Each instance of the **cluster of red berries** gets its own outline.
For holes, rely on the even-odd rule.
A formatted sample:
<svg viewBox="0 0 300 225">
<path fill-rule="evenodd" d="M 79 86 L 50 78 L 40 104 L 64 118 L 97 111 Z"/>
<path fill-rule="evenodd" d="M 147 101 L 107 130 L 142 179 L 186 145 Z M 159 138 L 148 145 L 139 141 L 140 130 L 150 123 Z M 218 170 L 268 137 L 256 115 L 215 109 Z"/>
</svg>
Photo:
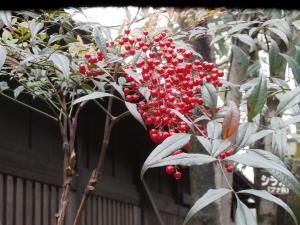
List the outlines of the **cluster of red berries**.
<svg viewBox="0 0 300 225">
<path fill-rule="evenodd" d="M 183 167 L 177 166 L 169 165 L 165 167 L 165 172 L 168 174 L 173 174 L 173 175 L 176 180 L 180 180 L 182 176 L 182 172 L 181 174 L 180 169 Z M 183 150 L 179 149 L 175 150 L 171 155 L 177 155 L 183 153 Z M 185 147 L 184 148 L 185 150 Z"/>
<path fill-rule="evenodd" d="M 234 151 L 234 148 L 233 147 L 229 147 L 227 150 L 219 154 L 219 156 L 222 160 L 223 159 L 232 155 Z M 233 171 L 233 167 L 231 163 L 229 163 L 226 161 L 225 160 L 224 167 L 226 168 L 227 172 L 231 173 Z"/>
<path fill-rule="evenodd" d="M 92 53 L 87 53 L 86 52 L 85 57 L 87 61 L 87 64 L 83 63 L 82 62 L 79 66 L 79 71 L 81 74 L 85 74 L 88 76 L 92 76 L 94 77 L 103 74 L 103 71 L 95 66 L 94 65 L 98 62 L 103 60 L 103 53 L 99 50 L 97 51 Z"/>
<path fill-rule="evenodd" d="M 125 47 L 125 53 L 121 56 L 131 55 L 130 49 L 137 50 L 141 49 L 145 53 L 145 57 L 128 67 L 139 75 L 138 81 L 129 74 L 125 75 L 126 80 L 130 85 L 124 88 L 125 99 L 126 101 L 138 103 L 138 109 L 147 126 L 151 127 L 149 134 L 153 142 L 160 143 L 168 137 L 175 133 L 186 133 L 190 129 L 186 123 L 180 119 L 172 109 L 178 111 L 190 120 L 194 119 L 204 111 L 211 111 L 208 107 L 203 104 L 203 100 L 201 96 L 201 86 L 206 82 L 210 83 L 217 87 L 222 86 L 222 83 L 219 78 L 224 76 L 223 71 L 218 70 L 212 63 L 204 62 L 197 59 L 193 59 L 193 52 L 184 48 L 175 46 L 172 38 L 166 37 L 167 33 L 163 32 L 151 38 L 148 36 L 148 32 L 144 32 L 144 37 L 139 37 L 135 39 L 128 37 L 131 31 L 127 29 L 123 38 L 118 42 Z M 150 96 L 148 102 L 143 98 L 139 91 L 140 87 L 146 87 L 149 91 Z M 199 124 L 198 130 L 201 130 L 200 134 L 206 134 L 203 125 Z"/>
<path fill-rule="evenodd" d="M 143 31 L 142 35 L 137 37 L 130 35 L 131 29 L 125 29 L 123 34 L 119 39 L 106 41 L 106 48 L 113 50 L 118 49 L 119 56 L 124 59 L 128 57 L 132 57 L 138 51 L 143 52 L 141 59 L 126 66 L 126 68 L 137 74 L 137 78 L 123 72 L 118 74 L 125 77 L 127 83 L 123 90 L 126 101 L 136 103 L 139 111 L 145 123 L 149 128 L 149 134 L 152 141 L 158 144 L 175 133 L 185 133 L 189 132 L 190 128 L 187 123 L 181 120 L 175 112 L 177 111 L 185 116 L 188 120 L 192 121 L 205 113 L 212 118 L 212 109 L 205 105 L 202 96 L 202 85 L 205 83 L 210 83 L 216 87 L 221 87 L 223 84 L 220 79 L 224 76 L 224 72 L 216 68 L 214 64 L 196 59 L 192 51 L 182 47 L 176 47 L 176 44 L 171 37 L 167 37 L 167 32 L 162 32 L 156 36 L 151 36 L 148 31 Z M 81 64 L 78 71 L 89 76 L 96 76 L 101 74 L 101 71 L 93 66 L 97 62 L 103 60 L 103 55 L 99 50 L 94 54 L 86 53 L 87 64 Z M 175 179 L 181 179 L 181 174 L 179 168 L 171 165 L 166 167 L 167 174 L 174 174 Z M 193 125 L 199 130 L 199 135 L 206 135 L 205 127 L 201 123 Z M 146 100 L 140 92 L 141 88 L 148 90 L 149 98 Z M 177 155 L 181 153 L 177 149 Z"/>
</svg>

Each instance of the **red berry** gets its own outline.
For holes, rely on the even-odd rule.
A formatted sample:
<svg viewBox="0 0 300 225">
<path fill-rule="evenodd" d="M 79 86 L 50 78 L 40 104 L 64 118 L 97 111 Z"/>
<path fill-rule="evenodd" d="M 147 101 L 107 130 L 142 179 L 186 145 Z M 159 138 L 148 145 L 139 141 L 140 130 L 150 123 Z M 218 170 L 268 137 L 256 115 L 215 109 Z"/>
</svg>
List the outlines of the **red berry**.
<svg viewBox="0 0 300 225">
<path fill-rule="evenodd" d="M 178 171 L 177 170 L 174 174 L 174 178 L 177 180 L 180 180 L 182 176 L 182 173 Z"/>
<path fill-rule="evenodd" d="M 130 35 L 131 30 L 130 29 L 126 29 L 125 28 L 124 33 L 128 35 L 129 33 Z"/>
<path fill-rule="evenodd" d="M 233 167 L 230 163 L 226 168 L 227 172 L 230 173 L 233 171 Z"/>
<path fill-rule="evenodd" d="M 225 153 L 223 152 L 219 154 L 219 157 L 223 159 L 226 157 Z"/>
<path fill-rule="evenodd" d="M 231 156 L 234 150 L 233 146 L 232 148 L 231 146 L 230 148 L 228 148 L 225 152 L 226 157 L 230 156 L 230 154 Z"/>
<path fill-rule="evenodd" d="M 143 33 L 146 37 L 149 33 L 148 31 L 143 31 Z"/>
<path fill-rule="evenodd" d="M 174 169 L 175 171 L 174 166 L 170 165 L 168 166 L 166 166 L 165 170 L 167 174 L 171 174 L 174 173 Z"/>
</svg>

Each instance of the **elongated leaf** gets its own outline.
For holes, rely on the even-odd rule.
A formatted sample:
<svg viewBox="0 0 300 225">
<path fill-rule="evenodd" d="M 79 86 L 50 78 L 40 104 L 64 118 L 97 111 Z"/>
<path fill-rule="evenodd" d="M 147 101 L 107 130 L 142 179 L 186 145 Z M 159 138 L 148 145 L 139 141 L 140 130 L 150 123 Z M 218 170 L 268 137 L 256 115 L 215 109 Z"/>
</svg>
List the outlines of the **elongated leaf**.
<svg viewBox="0 0 300 225">
<path fill-rule="evenodd" d="M 37 23 L 34 21 L 32 22 L 31 22 L 29 27 L 30 29 L 30 31 L 32 35 L 32 39 L 36 38 L 35 37 L 42 28 L 43 28 L 44 24 L 42 23 Z"/>
<path fill-rule="evenodd" d="M 286 93 L 279 97 L 279 101 L 280 101 L 277 107 L 276 113 L 277 115 L 284 112 L 286 110 L 292 107 L 300 102 L 300 86 L 299 86 L 294 89 L 290 91 L 286 92 Z"/>
<path fill-rule="evenodd" d="M 277 45 L 275 41 L 273 41 L 272 40 L 271 45 L 269 52 L 269 65 L 270 75 L 273 76 L 276 74 L 276 70 L 277 71 L 282 67 L 284 62 L 284 58 L 280 55 L 280 51 L 278 46 Z"/>
<path fill-rule="evenodd" d="M 1 69 L 5 62 L 7 56 L 7 52 L 5 48 L 5 47 L 0 45 L 0 69 Z"/>
<path fill-rule="evenodd" d="M 48 45 L 50 45 L 55 42 L 68 37 L 68 35 L 51 35 L 48 41 Z"/>
<path fill-rule="evenodd" d="M 7 27 L 11 28 L 11 24 L 12 16 L 11 11 L 5 11 L 1 10 L 0 13 L 0 18 Z"/>
<path fill-rule="evenodd" d="M 225 160 L 232 161 L 246 165 L 251 167 L 267 169 L 266 170 L 277 179 L 283 183 L 290 189 L 294 191 L 299 197 L 300 195 L 300 185 L 299 183 L 292 173 L 284 166 L 280 163 L 272 159 L 273 160 L 268 160 L 266 156 L 267 155 L 257 154 L 258 153 L 250 150 L 246 150 L 246 153 L 232 155 L 232 156 L 225 158 Z M 268 153 L 269 158 L 271 153 Z M 277 156 L 272 156 L 275 157 Z"/>
<path fill-rule="evenodd" d="M 217 104 L 217 95 L 215 87 L 210 83 L 205 83 L 202 88 L 202 97 L 205 105 L 209 107 L 213 112 L 214 113 L 215 113 Z"/>
<path fill-rule="evenodd" d="M 261 112 L 262 108 L 263 108 L 267 98 L 267 81 L 265 76 L 263 75 L 261 75 L 258 81 L 255 86 L 251 89 L 247 95 L 247 100 L 248 118 L 251 122 L 252 120 L 255 116 Z"/>
<path fill-rule="evenodd" d="M 148 168 L 159 167 L 169 165 L 179 165 L 188 166 L 201 165 L 209 163 L 218 160 L 213 157 L 208 155 L 200 154 L 194 154 L 180 153 L 182 154 L 168 156 L 162 159 L 149 164 L 147 167 Z"/>
<path fill-rule="evenodd" d="M 83 96 L 75 100 L 72 104 L 74 105 L 82 102 L 91 100 L 100 98 L 113 96 L 112 94 L 103 92 L 94 92 L 92 93 L 91 93 L 85 96 Z"/>
<path fill-rule="evenodd" d="M 268 129 L 266 130 L 262 130 L 256 133 L 254 133 L 251 135 L 246 143 L 246 145 L 248 145 L 254 143 L 260 139 L 274 132 L 273 131 L 273 130 Z"/>
<path fill-rule="evenodd" d="M 209 153 L 213 152 L 212 151 L 212 145 L 210 141 L 206 138 L 202 136 L 197 136 L 197 139 L 203 148 Z"/>
<path fill-rule="evenodd" d="M 288 47 L 289 43 L 287 36 L 284 32 L 279 29 L 275 28 L 269 28 L 269 30 L 281 38 L 287 47 Z"/>
<path fill-rule="evenodd" d="M 50 58 L 53 62 L 64 75 L 66 79 L 67 80 L 68 80 L 70 72 L 70 62 L 68 58 L 64 55 L 59 53 L 53 53 L 50 57 Z"/>
<path fill-rule="evenodd" d="M 271 128 L 276 131 L 274 131 L 272 139 L 272 150 L 273 152 L 278 154 L 283 155 L 286 150 L 287 144 L 287 131 L 285 125 L 285 123 L 282 118 L 278 117 L 272 117 L 271 120 Z"/>
<path fill-rule="evenodd" d="M 24 89 L 25 89 L 24 86 L 19 86 L 15 89 L 14 90 L 14 98 L 17 98 Z"/>
<path fill-rule="evenodd" d="M 122 97 L 124 100 L 125 96 L 122 88 L 123 87 L 114 82 L 110 82 L 110 83 L 114 88 Z"/>
<path fill-rule="evenodd" d="M 242 123 L 239 127 L 237 135 L 236 144 L 239 147 L 237 148 L 241 148 L 247 145 L 248 140 L 251 135 L 255 133 L 257 128 L 256 127 L 254 124 L 255 123 Z"/>
<path fill-rule="evenodd" d="M 298 143 L 300 143 L 300 134 L 290 134 L 294 140 Z"/>
<path fill-rule="evenodd" d="M 227 105 L 229 105 L 228 106 L 223 122 L 223 131 L 222 133 L 223 139 L 227 139 L 233 135 L 235 134 L 238 129 L 239 124 L 240 120 L 240 115 L 239 110 L 237 106 L 234 101 L 229 101 Z"/>
<path fill-rule="evenodd" d="M 299 31 L 300 29 L 300 20 L 295 20 L 297 21 L 293 21 L 292 23 Z"/>
<path fill-rule="evenodd" d="M 148 166 L 152 163 L 162 159 L 163 158 L 169 155 L 174 151 L 181 148 L 190 141 L 191 134 L 183 133 L 176 133 L 166 139 L 153 150 L 148 157 L 144 163 L 141 173 L 141 178 L 142 178 Z"/>
<path fill-rule="evenodd" d="M 287 55 L 282 53 L 281 56 L 283 56 L 287 62 L 292 71 L 293 74 L 295 79 L 296 79 L 297 83 L 300 84 L 300 66 L 294 59 Z"/>
<path fill-rule="evenodd" d="M 100 50 L 103 54 L 106 59 L 107 53 L 106 44 L 106 40 L 103 35 L 102 30 L 102 28 L 100 27 L 95 27 L 93 30 L 93 35 L 95 42 Z"/>
<path fill-rule="evenodd" d="M 298 225 L 297 219 L 295 215 L 288 205 L 280 199 L 274 196 L 268 192 L 264 190 L 259 190 L 247 189 L 249 190 L 244 190 L 237 192 L 238 194 L 243 193 L 251 194 L 257 196 L 261 198 L 263 198 L 272 202 L 279 205 L 289 213 L 293 219 L 296 225 Z"/>
<path fill-rule="evenodd" d="M 9 87 L 7 83 L 8 82 L 2 81 L 0 83 L 0 92 L 4 91 L 5 90 L 9 89 Z"/>
<path fill-rule="evenodd" d="M 243 66 L 246 71 L 249 65 L 249 59 L 247 54 L 239 47 L 235 45 L 232 45 L 232 47 L 233 57 Z"/>
<path fill-rule="evenodd" d="M 220 189 L 210 189 L 199 199 L 198 199 L 189 211 L 183 222 L 184 225 L 188 223 L 192 218 L 195 214 L 203 208 L 220 198 L 231 192 L 231 190 L 222 188 Z M 241 225 L 240 223 L 239 225 Z"/>
<path fill-rule="evenodd" d="M 208 137 L 212 139 L 219 139 L 221 137 L 222 129 L 222 125 L 219 123 L 215 121 L 209 121 L 207 125 L 207 129 Z"/>
<path fill-rule="evenodd" d="M 286 168 L 286 166 L 282 160 L 278 157 L 272 153 L 266 150 L 256 149 L 251 149 L 247 151 L 251 151 L 251 154 L 258 155 L 266 159 L 266 160 L 270 160 Z"/>
<path fill-rule="evenodd" d="M 147 129 L 143 119 L 137 109 L 137 108 L 136 104 L 131 103 L 129 102 L 125 102 L 125 104 L 127 108 L 133 117 L 146 129 Z"/>
<path fill-rule="evenodd" d="M 241 41 L 247 45 L 251 46 L 250 47 L 250 51 L 254 50 L 255 48 L 256 50 L 256 44 L 254 40 L 247 34 L 236 34 L 232 35 L 232 37 L 236 37 L 237 38 Z"/>
<path fill-rule="evenodd" d="M 215 158 L 216 157 L 222 152 L 226 150 L 231 146 L 231 142 L 217 139 L 213 141 L 213 145 L 212 154 Z"/>
<path fill-rule="evenodd" d="M 257 225 L 256 219 L 255 218 L 249 208 L 238 198 L 237 199 L 237 207 L 235 216 L 235 220 L 236 224 L 241 225 Z"/>
</svg>

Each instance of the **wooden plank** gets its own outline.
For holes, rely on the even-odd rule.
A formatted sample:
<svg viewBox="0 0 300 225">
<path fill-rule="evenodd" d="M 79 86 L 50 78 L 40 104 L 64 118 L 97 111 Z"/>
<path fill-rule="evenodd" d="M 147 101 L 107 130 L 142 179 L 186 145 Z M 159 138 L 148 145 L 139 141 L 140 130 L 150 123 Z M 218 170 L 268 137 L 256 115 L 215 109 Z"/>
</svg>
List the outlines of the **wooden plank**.
<svg viewBox="0 0 300 225">
<path fill-rule="evenodd" d="M 117 201 L 116 206 L 116 213 L 117 223 L 115 224 L 120 225 L 121 225 L 121 208 L 120 201 Z"/>
<path fill-rule="evenodd" d="M 47 184 L 43 184 L 43 207 L 42 205 L 43 211 L 43 225 L 49 225 L 49 219 L 50 221 L 49 214 L 50 209 L 49 207 L 50 203 L 49 198 L 49 186 Z"/>
<path fill-rule="evenodd" d="M 133 214 L 134 214 L 133 218 L 134 216 L 133 221 L 134 219 L 133 224 L 136 225 L 140 225 L 142 221 L 141 220 L 141 210 L 138 206 L 134 205 L 133 208 Z"/>
<path fill-rule="evenodd" d="M 108 199 L 108 205 L 107 203 L 108 213 L 108 217 L 107 215 L 108 219 L 108 225 L 113 225 L 112 222 L 112 204 L 111 199 Z"/>
<path fill-rule="evenodd" d="M 92 223 L 92 213 L 91 206 L 92 206 L 91 202 L 91 198 L 88 198 L 87 202 L 87 206 L 85 210 L 86 212 L 87 217 L 86 218 L 86 225 L 91 225 Z"/>
<path fill-rule="evenodd" d="M 26 184 L 25 189 L 26 187 L 25 204 L 25 224 L 28 225 L 32 225 L 33 223 L 33 184 L 30 180 L 26 180 Z"/>
<path fill-rule="evenodd" d="M 34 225 L 41 225 L 42 221 L 42 204 L 41 199 L 42 201 L 42 195 L 41 184 L 39 182 L 35 182 L 34 185 Z"/>
<path fill-rule="evenodd" d="M 4 187 L 3 176 L 4 175 L 0 174 L 0 221 L 3 225 L 4 223 L 3 218 L 4 202 Z"/>
<path fill-rule="evenodd" d="M 117 201 L 116 200 L 112 200 L 112 224 L 115 225 L 116 225 L 117 221 L 116 212 L 116 207 Z"/>
<path fill-rule="evenodd" d="M 19 178 L 17 178 L 16 191 L 16 213 L 15 217 L 16 225 L 22 225 L 23 223 L 23 200 L 24 192 L 23 183 L 23 179 Z"/>
<path fill-rule="evenodd" d="M 103 225 L 108 225 L 107 220 L 108 222 L 107 215 L 108 210 L 107 205 L 107 199 L 105 198 L 103 198 L 102 211 L 103 209 L 102 213 L 103 211 L 102 216 L 103 214 Z"/>
<path fill-rule="evenodd" d="M 92 196 L 92 223 L 93 225 L 97 225 L 98 224 L 97 217 L 97 198 L 96 196 Z"/>
<path fill-rule="evenodd" d="M 14 198 L 14 182 L 13 177 L 9 176 L 7 176 L 6 193 L 6 225 L 13 225 L 13 214 L 14 210 L 13 206 Z"/>
<path fill-rule="evenodd" d="M 96 225 L 103 225 L 103 221 L 102 223 L 103 219 L 102 206 L 102 199 L 99 195 L 99 197 L 97 197 L 97 215 L 98 219 L 96 220 L 98 220 L 98 224 Z"/>
<path fill-rule="evenodd" d="M 57 212 L 58 201 L 57 198 L 57 188 L 55 186 L 51 186 L 50 201 L 50 224 L 54 224 L 55 215 Z"/>
<path fill-rule="evenodd" d="M 133 223 L 133 206 L 131 203 L 129 206 L 129 224 L 132 225 Z"/>
</svg>

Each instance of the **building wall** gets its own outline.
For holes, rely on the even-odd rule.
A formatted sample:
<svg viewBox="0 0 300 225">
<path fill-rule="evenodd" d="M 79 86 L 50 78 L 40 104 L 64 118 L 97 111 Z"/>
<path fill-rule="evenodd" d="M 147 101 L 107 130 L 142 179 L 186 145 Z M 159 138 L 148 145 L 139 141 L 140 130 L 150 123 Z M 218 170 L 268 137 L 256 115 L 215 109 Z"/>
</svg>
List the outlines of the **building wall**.
<svg viewBox="0 0 300 225">
<path fill-rule="evenodd" d="M 0 102 L 0 220 L 3 225 L 45 225 L 52 224 L 54 213 L 57 209 L 58 197 L 61 191 L 62 171 L 62 158 L 61 141 L 58 128 L 55 123 L 19 105 L 12 103 L 1 97 Z M 126 118 L 116 125 L 112 135 L 107 159 L 105 165 L 104 174 L 93 195 L 89 200 L 87 208 L 82 219 L 82 225 L 130 225 L 135 224 L 152 225 L 159 224 L 142 185 L 139 179 L 140 168 L 149 153 L 155 146 L 149 140 L 146 132 L 133 118 Z M 89 104 L 82 112 L 79 122 L 78 140 L 76 147 L 78 157 L 77 171 L 78 175 L 72 185 L 72 194 L 69 211 L 66 220 L 66 224 L 70 224 L 87 180 L 99 154 L 99 148 L 103 135 L 102 131 L 104 126 L 104 115 L 94 104 Z M 169 225 L 176 225 L 181 223 L 188 209 L 188 201 L 184 201 L 189 194 L 188 173 L 185 173 L 183 181 L 177 182 L 163 172 L 163 168 L 156 168 L 146 173 L 146 179 L 165 223 Z M 22 100 L 40 107 L 45 108 L 41 103 L 34 102 L 21 96 Z M 119 106 L 115 105 L 116 112 L 124 110 Z"/>
</svg>

